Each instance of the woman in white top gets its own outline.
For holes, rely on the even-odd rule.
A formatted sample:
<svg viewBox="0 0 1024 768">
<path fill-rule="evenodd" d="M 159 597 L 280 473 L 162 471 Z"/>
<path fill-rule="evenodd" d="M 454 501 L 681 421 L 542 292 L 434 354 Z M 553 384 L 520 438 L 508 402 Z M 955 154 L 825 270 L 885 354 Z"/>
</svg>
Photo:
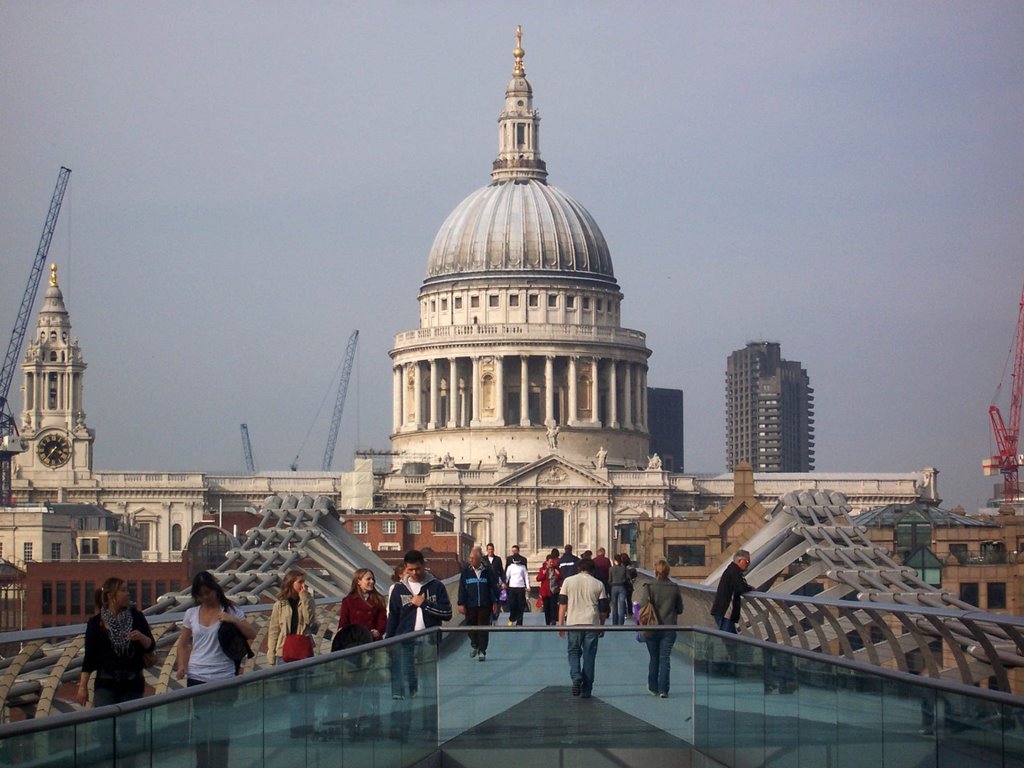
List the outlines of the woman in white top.
<svg viewBox="0 0 1024 768">
<path fill-rule="evenodd" d="M 236 675 L 236 663 L 225 654 L 220 645 L 219 632 L 222 623 L 232 623 L 247 641 L 252 641 L 257 635 L 256 629 L 245 620 L 243 613 L 232 604 L 215 578 L 208 571 L 202 571 L 194 578 L 191 592 L 196 605 L 186 610 L 178 643 L 177 660 L 177 678 L 186 677 L 188 687 L 217 680 L 230 679 Z"/>
</svg>

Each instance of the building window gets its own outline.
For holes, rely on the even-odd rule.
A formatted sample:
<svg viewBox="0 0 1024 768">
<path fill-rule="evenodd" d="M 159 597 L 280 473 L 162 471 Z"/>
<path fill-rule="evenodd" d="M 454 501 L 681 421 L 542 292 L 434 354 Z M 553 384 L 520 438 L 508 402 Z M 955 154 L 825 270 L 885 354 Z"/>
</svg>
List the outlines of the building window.
<svg viewBox="0 0 1024 768">
<path fill-rule="evenodd" d="M 603 300 L 601 299 L 597 299 L 596 302 L 596 307 L 597 311 L 603 311 Z"/>
<path fill-rule="evenodd" d="M 171 533 L 171 551 L 180 551 L 182 548 L 182 528 L 180 524 L 176 524 L 172 526 Z"/>
<path fill-rule="evenodd" d="M 546 509 L 541 511 L 541 547 L 546 548 L 559 547 L 563 546 L 565 542 L 564 515 L 563 511 L 559 509 Z"/>
<path fill-rule="evenodd" d="M 82 584 L 79 582 L 72 582 L 70 585 L 70 613 L 73 615 L 78 615 L 82 613 Z"/>
<path fill-rule="evenodd" d="M 64 582 L 56 582 L 56 604 L 55 613 L 58 615 L 65 615 L 67 612 L 67 584 Z"/>
<path fill-rule="evenodd" d="M 477 308 L 480 306 L 479 295 L 475 295 L 470 297 L 470 308 Z"/>
<path fill-rule="evenodd" d="M 153 583 L 150 581 L 145 581 L 141 583 L 142 595 L 142 603 L 138 608 L 145 608 L 151 606 L 153 603 Z"/>
<path fill-rule="evenodd" d="M 567 309 L 575 309 L 575 301 L 576 297 L 573 295 L 566 295 L 566 305 Z"/>
<path fill-rule="evenodd" d="M 520 296 L 517 294 L 513 294 L 508 297 L 509 307 L 520 307 Z"/>
<path fill-rule="evenodd" d="M 448 299 L 446 298 L 442 298 L 441 301 L 441 310 L 445 312 L 448 308 Z"/>
<path fill-rule="evenodd" d="M 113 557 L 118 555 L 118 548 L 116 540 L 110 540 L 109 545 L 109 555 Z"/>
<path fill-rule="evenodd" d="M 488 306 L 494 308 L 499 307 L 499 296 L 496 294 L 490 294 L 488 297 Z"/>
<path fill-rule="evenodd" d="M 397 521 L 393 520 L 383 520 L 382 523 L 382 533 L 386 535 L 393 534 L 397 534 Z"/>
<path fill-rule="evenodd" d="M 4 542 L 0 541 L 0 558 L 3 558 L 3 543 Z"/>
<path fill-rule="evenodd" d="M 670 566 L 675 567 L 698 566 L 705 566 L 705 545 L 669 545 L 667 548 L 667 560 Z"/>
<path fill-rule="evenodd" d="M 463 305 L 462 297 L 454 297 L 454 305 L 453 305 L 455 309 L 461 309 Z"/>
<path fill-rule="evenodd" d="M 430 309 L 431 313 L 436 312 L 436 300 L 431 300 L 430 305 Z"/>
<path fill-rule="evenodd" d="M 979 606 L 979 590 L 978 583 L 972 582 L 960 583 L 960 598 L 961 600 L 977 607 Z"/>
<path fill-rule="evenodd" d="M 25 542 L 23 546 L 23 560 L 27 563 L 33 560 L 33 542 Z"/>
<path fill-rule="evenodd" d="M 406 533 L 418 535 L 422 532 L 422 525 L 421 521 L 417 520 L 411 520 L 406 522 Z"/>
<path fill-rule="evenodd" d="M 50 557 L 51 561 L 61 561 L 61 550 L 62 548 L 60 543 L 51 543 L 51 550 Z"/>
<path fill-rule="evenodd" d="M 84 598 L 87 605 L 87 610 L 91 610 L 95 603 L 95 583 L 91 581 L 86 581 L 84 588 Z"/>
<path fill-rule="evenodd" d="M 582 308 L 585 310 L 589 310 L 591 305 L 591 299 L 588 297 L 582 297 Z"/>
<path fill-rule="evenodd" d="M 960 564 L 967 562 L 968 556 L 968 549 L 967 544 L 959 543 L 952 543 L 949 548 L 950 554 L 955 557 Z"/>
<path fill-rule="evenodd" d="M 539 307 L 539 298 L 538 294 L 529 294 L 528 299 L 528 306 L 534 308 Z"/>
<path fill-rule="evenodd" d="M 450 518 L 440 516 L 436 516 L 434 522 L 433 531 L 436 533 L 449 533 L 454 532 L 454 520 Z"/>
<path fill-rule="evenodd" d="M 353 533 L 358 534 L 368 534 L 368 525 L 367 521 L 363 520 L 357 520 L 353 522 Z"/>
<path fill-rule="evenodd" d="M 558 294 L 548 294 L 547 300 L 547 304 L 549 308 L 558 308 Z"/>
<path fill-rule="evenodd" d="M 51 615 L 53 612 L 53 586 L 51 582 L 43 582 L 41 590 L 41 611 L 43 615 Z"/>
<path fill-rule="evenodd" d="M 987 584 L 987 610 L 1006 609 L 1006 584 L 1003 582 L 991 582 Z"/>
</svg>

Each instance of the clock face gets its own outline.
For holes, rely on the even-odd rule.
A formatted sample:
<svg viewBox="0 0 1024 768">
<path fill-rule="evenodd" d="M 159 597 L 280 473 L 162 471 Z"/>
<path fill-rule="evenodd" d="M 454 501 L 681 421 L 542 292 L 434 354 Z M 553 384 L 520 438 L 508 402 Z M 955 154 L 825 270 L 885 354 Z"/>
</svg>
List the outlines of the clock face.
<svg viewBox="0 0 1024 768">
<path fill-rule="evenodd" d="M 53 468 L 62 466 L 70 459 L 71 447 L 67 439 L 62 434 L 50 434 L 43 437 L 37 445 L 37 453 L 41 461 L 47 466 Z"/>
</svg>

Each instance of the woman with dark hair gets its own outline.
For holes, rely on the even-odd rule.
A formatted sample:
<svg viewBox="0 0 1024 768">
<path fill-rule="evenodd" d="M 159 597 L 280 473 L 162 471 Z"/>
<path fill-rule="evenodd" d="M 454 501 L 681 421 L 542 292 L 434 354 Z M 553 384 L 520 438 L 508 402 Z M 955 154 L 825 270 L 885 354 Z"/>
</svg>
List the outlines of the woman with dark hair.
<svg viewBox="0 0 1024 768">
<path fill-rule="evenodd" d="M 283 580 L 279 595 L 273 606 L 268 626 L 267 661 L 270 665 L 307 658 L 313 654 L 312 633 L 316 632 L 315 611 L 315 603 L 305 583 L 305 573 L 297 568 L 287 572 Z"/>
<path fill-rule="evenodd" d="M 376 589 L 375 575 L 371 569 L 362 568 L 354 573 L 349 593 L 341 602 L 338 629 L 339 634 L 345 631 L 347 627 L 360 626 L 368 631 L 371 640 L 380 640 L 384 634 L 387 622 L 387 614 L 384 600 Z M 348 629 L 348 634 L 356 634 Z"/>
<path fill-rule="evenodd" d="M 143 655 L 156 647 L 148 622 L 143 614 L 131 606 L 131 597 L 125 581 L 115 576 L 106 580 L 95 595 L 97 612 L 89 621 L 86 628 L 84 657 L 75 701 L 84 706 L 88 700 L 88 683 L 92 673 L 96 673 L 93 700 L 94 707 L 104 706 L 142 697 L 145 688 Z"/>
<path fill-rule="evenodd" d="M 541 598 L 547 626 L 557 625 L 558 601 L 561 578 L 558 563 L 557 549 L 554 549 L 541 566 L 536 577 L 540 584 L 539 593 Z"/>
<path fill-rule="evenodd" d="M 247 641 L 253 640 L 257 634 L 255 628 L 245 620 L 244 615 L 226 596 L 221 586 L 209 571 L 201 571 L 193 580 L 191 592 L 195 605 L 186 611 L 177 647 L 177 678 L 186 677 L 188 687 L 216 680 L 229 679 L 236 675 L 236 663 L 224 653 L 219 640 L 219 631 L 222 623 L 233 624 Z"/>
</svg>

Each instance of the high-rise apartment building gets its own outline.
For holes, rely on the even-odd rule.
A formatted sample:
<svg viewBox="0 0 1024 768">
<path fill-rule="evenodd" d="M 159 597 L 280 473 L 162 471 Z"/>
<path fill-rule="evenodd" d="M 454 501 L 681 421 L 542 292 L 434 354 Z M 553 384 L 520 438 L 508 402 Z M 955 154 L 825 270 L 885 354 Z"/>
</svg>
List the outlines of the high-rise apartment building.
<svg viewBox="0 0 1024 768">
<path fill-rule="evenodd" d="M 728 358 L 726 376 L 726 440 L 727 466 L 730 472 L 741 461 L 749 462 L 756 472 L 805 472 L 814 469 L 813 391 L 807 373 L 798 361 L 783 361 L 779 344 L 772 342 L 751 342 L 743 349 L 733 352 Z"/>
</svg>

